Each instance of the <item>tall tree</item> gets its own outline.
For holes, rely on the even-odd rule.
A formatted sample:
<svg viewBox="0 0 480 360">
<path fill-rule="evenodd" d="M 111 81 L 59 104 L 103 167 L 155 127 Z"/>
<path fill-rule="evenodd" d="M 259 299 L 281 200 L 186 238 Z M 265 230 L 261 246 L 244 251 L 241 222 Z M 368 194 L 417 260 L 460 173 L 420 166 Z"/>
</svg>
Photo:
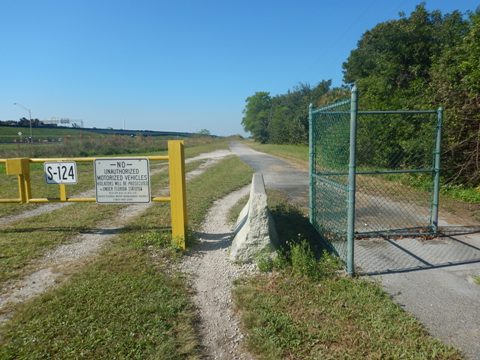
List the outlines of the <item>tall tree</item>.
<svg viewBox="0 0 480 360">
<path fill-rule="evenodd" d="M 445 49 L 432 68 L 432 81 L 430 85 L 430 90 L 434 101 L 443 105 L 446 109 L 447 120 L 444 129 L 444 140 L 443 144 L 445 157 L 444 168 L 446 170 L 447 180 L 459 183 L 477 185 L 480 181 L 480 12 L 470 15 L 467 31 L 458 43 Z"/>
<path fill-rule="evenodd" d="M 243 112 L 244 116 L 242 120 L 242 124 L 245 130 L 251 133 L 255 140 L 264 143 L 268 141 L 268 125 L 271 114 L 271 98 L 268 92 L 256 92 L 254 95 L 247 98 L 245 108 Z"/>
<path fill-rule="evenodd" d="M 360 93 L 360 107 L 366 109 L 419 109 L 436 107 L 442 104 L 446 109 L 446 116 L 444 124 L 443 159 L 443 173 L 447 181 L 474 184 L 480 182 L 480 156 L 479 97 L 480 89 L 479 52 L 480 44 L 478 25 L 478 14 L 472 14 L 467 18 L 457 11 L 444 15 L 437 11 L 428 12 L 423 4 L 419 4 L 409 17 L 402 15 L 399 19 L 380 23 L 364 34 L 344 64 L 344 82 L 349 83 L 357 82 Z M 381 146 L 371 146 L 370 158 L 383 161 L 388 164 L 387 154 L 394 150 L 411 158 L 421 151 L 426 152 L 433 133 L 419 123 L 420 119 L 412 119 L 400 122 L 393 128 L 381 122 L 371 124 L 368 132 L 363 132 L 359 143 L 368 144 L 378 142 Z M 398 149 L 387 145 L 396 142 Z"/>
<path fill-rule="evenodd" d="M 265 92 L 258 92 L 247 99 L 242 124 L 245 130 L 250 132 L 256 140 L 261 142 L 278 143 L 308 143 L 308 105 L 311 103 L 317 103 L 322 96 L 329 91 L 331 84 L 331 80 L 327 81 L 322 81 L 313 88 L 308 84 L 300 83 L 291 90 L 284 94 L 280 94 L 272 98 Z"/>
</svg>

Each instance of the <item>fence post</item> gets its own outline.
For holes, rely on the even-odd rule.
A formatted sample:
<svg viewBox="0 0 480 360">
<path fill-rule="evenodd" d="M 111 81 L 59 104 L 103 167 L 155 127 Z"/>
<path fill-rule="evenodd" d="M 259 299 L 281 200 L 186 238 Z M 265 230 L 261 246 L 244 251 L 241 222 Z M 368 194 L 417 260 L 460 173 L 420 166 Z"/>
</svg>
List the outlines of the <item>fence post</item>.
<svg viewBox="0 0 480 360">
<path fill-rule="evenodd" d="M 170 192 L 171 219 L 172 229 L 172 242 L 182 249 L 185 249 L 185 244 L 187 225 L 186 193 L 185 180 L 184 149 L 183 141 L 179 140 L 168 141 L 169 170 Z"/>
<path fill-rule="evenodd" d="M 314 220 L 314 213 L 313 215 L 314 207 L 314 175 L 315 167 L 314 160 L 315 162 L 314 144 L 313 137 L 314 133 L 313 128 L 313 104 L 310 103 L 309 108 L 309 188 L 310 186 L 309 193 L 309 221 L 313 226 Z"/>
<path fill-rule="evenodd" d="M 349 275 L 354 275 L 355 271 L 354 264 L 354 249 L 355 215 L 356 168 L 356 131 L 358 107 L 358 91 L 355 84 L 352 89 L 351 96 L 350 121 L 349 167 L 348 170 L 348 199 L 347 222 L 347 271 Z"/>
<path fill-rule="evenodd" d="M 440 180 L 440 172 L 441 150 L 441 137 L 443 117 L 443 108 L 439 107 L 437 110 L 436 142 L 435 144 L 434 161 L 434 181 L 433 198 L 432 205 L 431 224 L 432 230 L 436 235 L 438 232 L 438 226 L 439 204 Z"/>
</svg>

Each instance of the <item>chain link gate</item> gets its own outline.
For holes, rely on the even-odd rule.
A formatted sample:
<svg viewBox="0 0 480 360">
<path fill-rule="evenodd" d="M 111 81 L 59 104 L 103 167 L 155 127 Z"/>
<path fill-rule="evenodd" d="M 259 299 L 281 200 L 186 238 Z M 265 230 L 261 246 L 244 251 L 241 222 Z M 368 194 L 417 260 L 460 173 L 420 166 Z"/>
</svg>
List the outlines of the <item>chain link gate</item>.
<svg viewBox="0 0 480 360">
<path fill-rule="evenodd" d="M 440 147 L 443 112 L 441 108 L 436 110 L 400 111 L 358 111 L 358 92 L 354 86 L 351 98 L 320 108 L 309 107 L 310 198 L 309 203 L 309 215 L 311 223 L 345 263 L 348 274 L 354 274 L 354 239 L 376 237 L 436 234 L 438 230 L 438 210 L 440 171 Z"/>
</svg>

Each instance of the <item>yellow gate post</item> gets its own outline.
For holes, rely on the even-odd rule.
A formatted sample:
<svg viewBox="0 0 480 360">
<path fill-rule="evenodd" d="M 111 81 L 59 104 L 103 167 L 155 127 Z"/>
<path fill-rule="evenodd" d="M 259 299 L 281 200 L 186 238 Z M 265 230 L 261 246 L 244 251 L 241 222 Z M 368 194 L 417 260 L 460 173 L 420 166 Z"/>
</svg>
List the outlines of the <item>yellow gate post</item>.
<svg viewBox="0 0 480 360">
<path fill-rule="evenodd" d="M 186 190 L 185 181 L 184 148 L 184 143 L 180 140 L 173 140 L 168 142 L 169 169 L 171 218 L 172 230 L 172 241 L 180 248 L 184 250 L 186 246 L 185 243 L 187 228 Z"/>
<path fill-rule="evenodd" d="M 6 171 L 7 175 L 17 175 L 18 180 L 19 198 L 19 202 L 23 203 L 27 203 L 31 197 L 30 172 L 29 158 L 13 158 L 11 159 L 6 159 Z"/>
</svg>

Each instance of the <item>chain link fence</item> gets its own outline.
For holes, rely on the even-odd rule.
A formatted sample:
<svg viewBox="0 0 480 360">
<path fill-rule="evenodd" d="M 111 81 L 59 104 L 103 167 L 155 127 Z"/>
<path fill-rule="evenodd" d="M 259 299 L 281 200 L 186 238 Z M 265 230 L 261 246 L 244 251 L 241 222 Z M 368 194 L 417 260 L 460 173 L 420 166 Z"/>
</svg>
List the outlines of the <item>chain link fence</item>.
<svg viewBox="0 0 480 360">
<path fill-rule="evenodd" d="M 310 145 L 311 163 L 310 216 L 311 222 L 323 238 L 329 242 L 340 257 L 346 261 L 348 252 L 347 248 L 348 190 L 348 178 L 350 130 L 350 112 L 351 100 L 346 100 L 321 109 L 310 109 L 311 124 L 310 129 Z"/>
<path fill-rule="evenodd" d="M 322 108 L 310 108 L 310 221 L 320 234 L 345 262 L 349 273 L 354 274 L 354 240 L 367 237 L 403 236 L 436 233 L 438 225 L 438 205 L 440 149 L 442 110 L 400 111 L 359 111 L 357 107 L 357 91 L 353 89 L 351 98 Z"/>
</svg>

